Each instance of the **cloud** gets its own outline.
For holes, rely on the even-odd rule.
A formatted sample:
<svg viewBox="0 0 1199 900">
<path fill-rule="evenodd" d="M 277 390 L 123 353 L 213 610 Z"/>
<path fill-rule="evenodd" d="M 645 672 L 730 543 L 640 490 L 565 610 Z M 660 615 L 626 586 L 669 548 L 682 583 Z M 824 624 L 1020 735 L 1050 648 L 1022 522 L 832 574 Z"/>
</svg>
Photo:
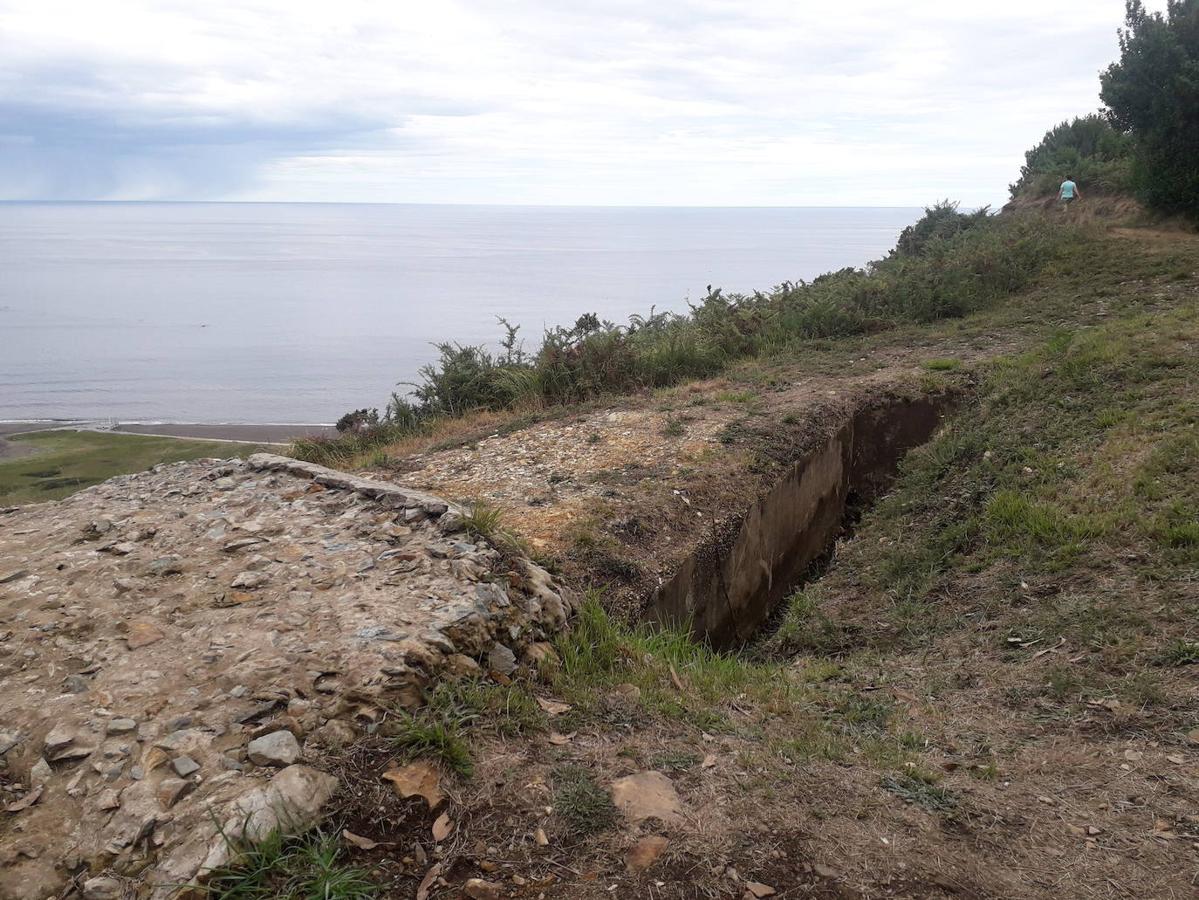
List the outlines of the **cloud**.
<svg viewBox="0 0 1199 900">
<path fill-rule="evenodd" d="M 1053 123 L 1097 108 L 1097 72 L 1114 57 L 1123 0 L 1010 0 L 1001 5 L 925 0 L 853 0 L 835 5 L 785 0 L 675 0 L 654 5 L 630 0 L 578 0 L 568 3 L 473 0 L 381 4 L 364 0 L 129 1 L 101 4 L 62 0 L 0 0 L 0 197 L 42 199 L 128 198 L 757 205 L 916 204 L 951 195 L 969 203 L 1000 202 L 1025 150 Z"/>
</svg>

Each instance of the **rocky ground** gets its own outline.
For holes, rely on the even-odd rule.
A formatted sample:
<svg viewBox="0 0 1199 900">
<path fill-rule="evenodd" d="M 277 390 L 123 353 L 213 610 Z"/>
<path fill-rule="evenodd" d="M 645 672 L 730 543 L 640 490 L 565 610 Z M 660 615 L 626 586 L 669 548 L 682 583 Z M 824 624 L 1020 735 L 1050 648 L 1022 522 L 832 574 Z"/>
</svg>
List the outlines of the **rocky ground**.
<svg viewBox="0 0 1199 900">
<path fill-rule="evenodd" d="M 368 730 L 388 706 L 415 702 L 422 687 L 440 670 L 479 671 L 479 662 L 504 675 L 565 622 L 569 606 L 544 571 L 467 533 L 459 510 L 436 497 L 261 453 L 247 462 L 202 460 L 111 480 L 60 502 L 2 510 L 0 554 L 0 805 L 0 897 L 52 897 L 73 881 L 91 898 L 122 896 L 124 879 L 134 877 L 163 895 L 228 857 L 228 837 L 260 836 L 279 824 L 296 829 L 311 822 L 338 782 L 308 763 Z"/>
</svg>

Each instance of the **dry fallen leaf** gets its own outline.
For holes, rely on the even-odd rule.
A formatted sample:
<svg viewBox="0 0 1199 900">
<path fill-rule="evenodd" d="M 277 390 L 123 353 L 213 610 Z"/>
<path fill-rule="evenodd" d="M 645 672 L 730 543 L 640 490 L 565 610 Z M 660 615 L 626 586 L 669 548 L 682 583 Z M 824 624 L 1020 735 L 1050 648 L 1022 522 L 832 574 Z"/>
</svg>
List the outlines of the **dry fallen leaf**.
<svg viewBox="0 0 1199 900">
<path fill-rule="evenodd" d="M 1124 753 L 1124 758 L 1129 761 L 1139 761 L 1143 756 L 1143 752 L 1132 749 L 1127 749 Z"/>
<path fill-rule="evenodd" d="M 343 839 L 349 843 L 360 849 L 368 851 L 377 848 L 381 844 L 370 839 L 356 834 L 348 830 L 343 830 L 342 835 Z"/>
<path fill-rule="evenodd" d="M 442 867 L 440 863 L 436 863 L 428 870 L 418 886 L 414 900 L 427 900 L 431 886 L 440 874 Z"/>
<path fill-rule="evenodd" d="M 444 798 L 439 786 L 439 776 L 437 771 L 430 763 L 418 761 L 397 769 L 387 771 L 380 777 L 391 782 L 397 793 L 404 798 L 422 796 L 431 810 L 440 804 Z"/>
<path fill-rule="evenodd" d="M 556 716 L 564 713 L 572 709 L 571 705 L 547 698 L 537 697 L 536 700 L 541 709 L 551 716 Z"/>
<path fill-rule="evenodd" d="M 641 872 L 649 868 L 665 850 L 669 842 L 667 838 L 655 835 L 642 838 L 626 853 L 625 859 L 629 872 Z"/>
<path fill-rule="evenodd" d="M 543 828 L 539 827 L 534 831 L 534 837 L 535 841 L 538 846 L 546 846 L 550 843 L 547 835 Z"/>
<path fill-rule="evenodd" d="M 750 895 L 755 898 L 764 898 L 774 896 L 777 892 L 775 888 L 758 882 L 747 882 L 746 888 Z"/>
<path fill-rule="evenodd" d="M 441 842 L 453 832 L 454 824 L 447 813 L 442 813 L 434 822 L 432 828 L 432 836 L 436 842 Z"/>
<path fill-rule="evenodd" d="M 571 732 L 567 734 L 560 734 L 556 732 L 552 732 L 549 736 L 548 741 L 551 745 L 560 746 L 567 744 L 576 736 L 577 732 Z"/>
<path fill-rule="evenodd" d="M 716 755 L 710 754 L 705 756 L 701 764 L 701 768 L 711 768 L 715 767 L 717 763 Z"/>
</svg>

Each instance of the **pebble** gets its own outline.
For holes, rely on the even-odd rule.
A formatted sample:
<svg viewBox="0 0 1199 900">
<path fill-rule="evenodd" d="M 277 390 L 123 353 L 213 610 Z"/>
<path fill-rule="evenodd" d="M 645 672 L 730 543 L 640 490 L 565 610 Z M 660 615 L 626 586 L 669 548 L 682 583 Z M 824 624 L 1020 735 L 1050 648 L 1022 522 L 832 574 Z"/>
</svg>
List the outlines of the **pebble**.
<svg viewBox="0 0 1199 900">
<path fill-rule="evenodd" d="M 108 721 L 106 730 L 108 734 L 112 735 L 129 733 L 135 731 L 138 727 L 136 721 L 130 718 L 115 718 Z"/>
<path fill-rule="evenodd" d="M 488 656 L 488 664 L 491 671 L 504 675 L 509 675 L 516 669 L 516 660 L 514 652 L 503 644 L 497 643 L 492 648 Z"/>
<path fill-rule="evenodd" d="M 289 766 L 300 757 L 300 746 L 294 735 L 289 730 L 279 730 L 250 741 L 247 747 L 247 755 L 250 761 L 259 766 Z"/>
<path fill-rule="evenodd" d="M 32 785 L 42 784 L 49 780 L 53 775 L 53 771 L 44 758 L 39 758 L 38 762 L 31 768 L 30 775 L 30 780 Z"/>
<path fill-rule="evenodd" d="M 62 725 L 55 725 L 46 736 L 44 740 L 44 749 L 49 753 L 53 754 L 63 749 L 72 743 L 75 739 L 75 735 L 73 731 Z"/>
<path fill-rule="evenodd" d="M 260 587 L 268 582 L 268 576 L 260 572 L 246 570 L 242 572 L 235 577 L 231 583 L 231 587 L 236 588 L 246 588 L 251 589 Z"/>
<path fill-rule="evenodd" d="M 178 775 L 185 777 L 199 770 L 201 766 L 193 759 L 185 754 L 172 760 L 172 766 Z"/>
<path fill-rule="evenodd" d="M 169 555 L 153 560 L 149 565 L 147 569 L 149 574 L 161 577 L 177 574 L 182 574 L 182 561 L 180 557 L 175 555 Z"/>
<path fill-rule="evenodd" d="M 168 809 L 174 806 L 182 796 L 194 787 L 194 782 L 178 778 L 166 777 L 159 783 L 156 794 L 157 798 L 164 808 Z"/>
</svg>

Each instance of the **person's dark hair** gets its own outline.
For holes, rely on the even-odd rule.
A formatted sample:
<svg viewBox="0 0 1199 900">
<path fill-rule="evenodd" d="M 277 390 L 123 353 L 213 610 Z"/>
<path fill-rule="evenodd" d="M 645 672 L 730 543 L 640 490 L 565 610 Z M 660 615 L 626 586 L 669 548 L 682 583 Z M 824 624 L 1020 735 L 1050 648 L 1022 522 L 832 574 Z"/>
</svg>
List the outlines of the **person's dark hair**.
<svg viewBox="0 0 1199 900">
<path fill-rule="evenodd" d="M 1072 181 L 1073 180 L 1073 176 L 1069 174 L 1066 175 L 1066 180 Z"/>
</svg>

